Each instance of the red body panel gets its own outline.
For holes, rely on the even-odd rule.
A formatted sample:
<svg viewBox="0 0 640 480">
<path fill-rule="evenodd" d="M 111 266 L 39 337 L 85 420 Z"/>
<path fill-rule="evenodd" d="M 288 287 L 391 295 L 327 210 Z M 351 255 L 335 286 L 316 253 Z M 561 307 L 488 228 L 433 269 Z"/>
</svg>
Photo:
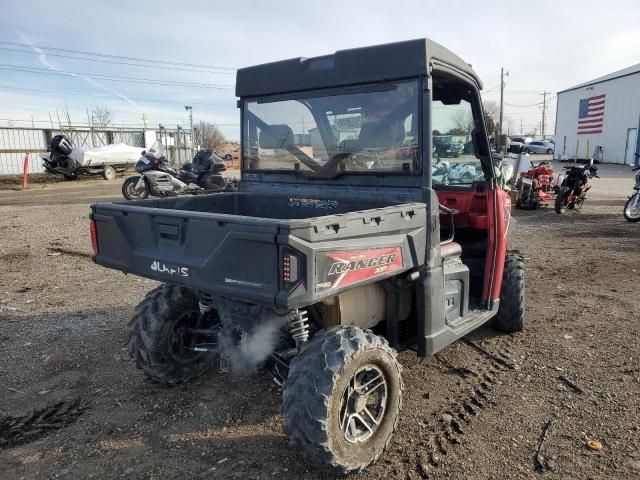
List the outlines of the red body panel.
<svg viewBox="0 0 640 480">
<path fill-rule="evenodd" d="M 439 202 L 446 207 L 459 211 L 454 217 L 455 227 L 460 228 L 468 227 L 478 229 L 486 229 L 488 225 L 487 210 L 487 190 L 482 183 L 475 183 L 470 190 L 443 190 L 437 191 Z"/>
<path fill-rule="evenodd" d="M 511 219 L 511 200 L 509 196 L 505 191 L 498 189 L 497 191 L 489 190 L 487 193 L 488 202 L 489 232 L 489 238 L 485 268 L 483 290 L 482 297 L 483 301 L 492 300 L 498 300 L 500 297 L 501 286 L 508 240 L 508 230 Z"/>
</svg>

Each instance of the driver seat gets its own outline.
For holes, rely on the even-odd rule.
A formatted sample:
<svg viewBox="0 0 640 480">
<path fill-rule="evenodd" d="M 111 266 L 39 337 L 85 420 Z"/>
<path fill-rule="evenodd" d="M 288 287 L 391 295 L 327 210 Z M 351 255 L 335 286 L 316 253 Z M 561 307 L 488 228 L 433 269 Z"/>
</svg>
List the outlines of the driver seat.
<svg viewBox="0 0 640 480">
<path fill-rule="evenodd" d="M 362 124 L 359 136 L 357 143 L 360 149 L 369 148 L 389 149 L 402 147 L 405 139 L 405 130 L 403 122 L 398 119 L 389 122 L 384 118 L 378 121 L 369 121 Z"/>
</svg>

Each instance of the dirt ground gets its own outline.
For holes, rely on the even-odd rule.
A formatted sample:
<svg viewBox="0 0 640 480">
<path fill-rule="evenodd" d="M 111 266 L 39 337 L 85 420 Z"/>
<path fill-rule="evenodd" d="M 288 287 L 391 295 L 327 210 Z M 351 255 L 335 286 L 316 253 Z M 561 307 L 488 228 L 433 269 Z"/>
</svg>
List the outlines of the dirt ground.
<svg viewBox="0 0 640 480">
<path fill-rule="evenodd" d="M 105 479 L 243 478 L 314 479 L 332 478 L 310 469 L 286 443 L 279 413 L 281 392 L 265 374 L 242 379 L 215 371 L 188 385 L 165 389 L 145 381 L 126 353 L 126 326 L 135 306 L 156 283 L 96 266 L 90 260 L 88 204 L 120 198 L 120 182 L 85 180 L 36 186 L 26 192 L 0 189 L 0 479 L 98 478 Z M 401 353 L 406 391 L 399 429 L 388 450 L 377 463 L 355 478 L 460 479 L 640 479 L 640 297 L 636 290 L 640 276 L 640 225 L 625 222 L 621 208 L 631 191 L 632 175 L 627 167 L 604 167 L 582 211 L 559 216 L 550 207 L 533 212 L 514 211 L 517 223 L 511 245 L 526 257 L 526 331 L 507 337 L 486 327 L 428 359 L 420 360 L 410 351 Z M 540 456 L 547 471 L 537 471 L 536 456 L 544 430 L 548 431 Z M 587 439 L 600 441 L 602 449 L 594 452 L 584 445 Z"/>
</svg>

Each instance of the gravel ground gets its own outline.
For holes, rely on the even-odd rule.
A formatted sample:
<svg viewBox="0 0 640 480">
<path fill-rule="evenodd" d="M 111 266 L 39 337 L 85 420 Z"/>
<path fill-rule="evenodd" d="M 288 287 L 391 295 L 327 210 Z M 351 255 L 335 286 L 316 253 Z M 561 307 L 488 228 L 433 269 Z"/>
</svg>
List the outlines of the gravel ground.
<svg viewBox="0 0 640 480">
<path fill-rule="evenodd" d="M 241 379 L 215 371 L 190 384 L 165 389 L 146 382 L 126 354 L 126 324 L 136 304 L 157 283 L 95 266 L 89 259 L 88 203 L 119 198 L 120 182 L 84 181 L 37 185 L 26 191 L 0 190 L 0 470 L 0 479 L 97 478 L 235 478 L 324 479 L 329 477 L 311 470 L 289 446 L 282 432 L 279 411 L 281 392 L 264 374 Z M 527 323 L 525 332 L 506 337 L 485 327 L 433 357 L 420 360 L 411 352 L 401 352 L 405 383 L 405 404 L 397 434 L 379 462 L 355 478 L 586 479 L 627 479 L 640 477 L 640 429 L 638 405 L 640 394 L 640 297 L 632 291 L 640 276 L 640 225 L 624 222 L 621 208 L 631 190 L 632 176 L 626 167 L 604 167 L 582 211 L 559 216 L 549 207 L 533 212 L 514 211 L 517 223 L 511 244 L 526 256 Z M 539 473 L 535 456 L 545 426 L 549 426 L 540 459 L 547 470 Z M 584 441 L 592 439 L 602 443 L 601 451 L 588 450 Z"/>
</svg>

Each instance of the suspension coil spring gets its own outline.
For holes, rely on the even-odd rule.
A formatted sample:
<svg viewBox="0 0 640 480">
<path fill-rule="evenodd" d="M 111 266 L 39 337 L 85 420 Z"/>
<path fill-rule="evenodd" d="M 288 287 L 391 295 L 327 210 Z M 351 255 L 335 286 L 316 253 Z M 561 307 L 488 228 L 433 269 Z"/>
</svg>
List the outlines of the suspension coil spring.
<svg viewBox="0 0 640 480">
<path fill-rule="evenodd" d="M 214 305 L 212 296 L 210 294 L 202 293 L 200 297 L 199 304 L 199 309 L 201 314 L 204 315 L 214 309 Z"/>
<path fill-rule="evenodd" d="M 291 335 L 297 346 L 308 341 L 310 331 L 309 320 L 307 312 L 305 309 L 295 309 L 289 318 L 289 330 Z"/>
</svg>

